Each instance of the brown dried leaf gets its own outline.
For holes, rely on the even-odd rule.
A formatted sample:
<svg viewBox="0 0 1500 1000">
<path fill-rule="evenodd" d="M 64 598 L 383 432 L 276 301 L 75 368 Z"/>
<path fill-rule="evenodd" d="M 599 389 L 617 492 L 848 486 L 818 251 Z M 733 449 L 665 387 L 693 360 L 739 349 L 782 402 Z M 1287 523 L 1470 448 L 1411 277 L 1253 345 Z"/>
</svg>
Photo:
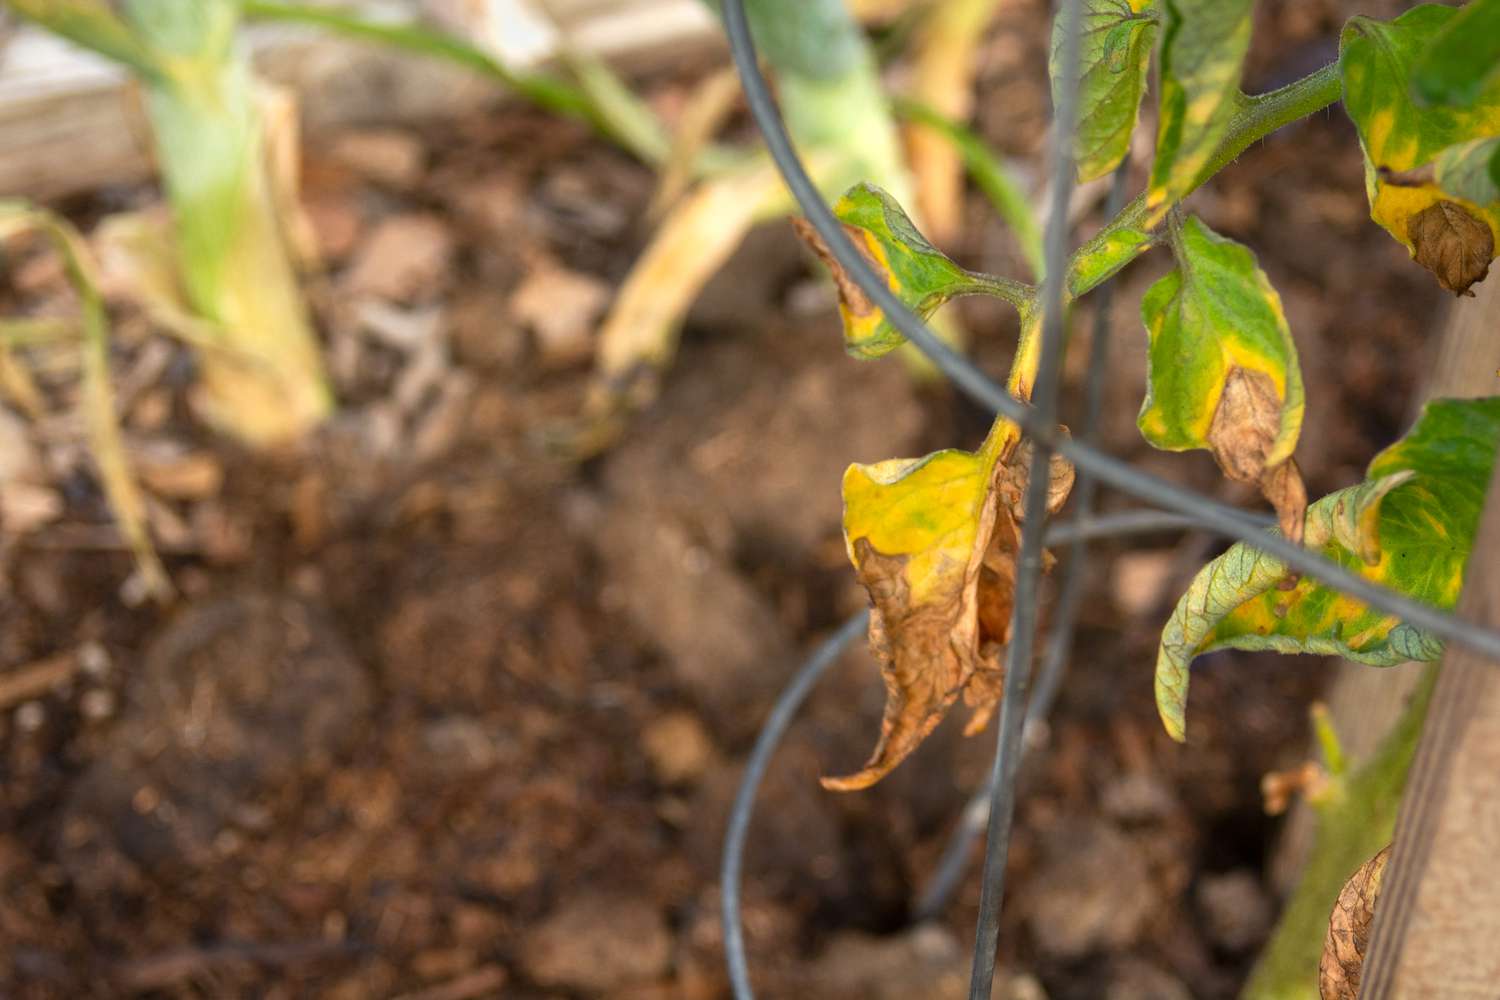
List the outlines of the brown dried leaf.
<svg viewBox="0 0 1500 1000">
<path fill-rule="evenodd" d="M 1358 869 L 1346 883 L 1339 895 L 1332 912 L 1319 970 L 1319 991 L 1321 1000 L 1357 1000 L 1363 965 L 1376 903 L 1391 849 L 1388 845 Z"/>
<path fill-rule="evenodd" d="M 1306 509 L 1308 504 L 1306 488 L 1294 459 L 1289 459 L 1279 465 L 1265 470 L 1259 478 L 1259 485 L 1263 495 L 1276 509 L 1281 530 L 1285 537 L 1297 544 L 1302 542 Z"/>
<path fill-rule="evenodd" d="M 1227 477 L 1242 482 L 1256 482 L 1265 469 L 1266 458 L 1277 438 L 1281 422 L 1281 402 L 1272 379 L 1263 372 L 1234 366 L 1226 376 L 1207 439 L 1214 457 Z"/>
<path fill-rule="evenodd" d="M 1294 461 L 1290 459 L 1268 468 L 1266 462 L 1276 445 L 1281 430 L 1283 406 L 1273 380 L 1266 373 L 1234 366 L 1226 377 L 1207 438 L 1214 457 L 1226 476 L 1236 481 L 1257 483 L 1266 499 L 1275 507 L 1283 534 L 1289 539 L 1300 543 L 1307 500 L 1305 488 Z"/>
<path fill-rule="evenodd" d="M 1485 277 L 1494 254 L 1494 234 L 1486 223 L 1455 202 L 1443 200 L 1435 203 L 1411 218 L 1408 227 L 1414 258 L 1436 276 L 1443 287 L 1459 295 L 1472 295 L 1470 287 Z"/>
<path fill-rule="evenodd" d="M 1004 675 L 1000 653 L 1009 633 L 1022 511 L 1031 451 L 1029 444 L 1016 448 L 1014 425 L 1007 426 L 978 454 L 948 450 L 915 462 L 851 468 L 845 482 L 846 532 L 857 574 L 872 602 L 870 641 L 888 691 L 880 738 L 865 767 L 853 775 L 821 779 L 824 787 L 845 792 L 868 787 L 896 767 L 937 726 L 961 694 L 975 713 L 965 733 L 980 731 L 1001 699 Z M 1073 483 L 1073 468 L 1056 455 L 1051 466 L 1048 500 L 1049 514 L 1062 506 Z M 881 552 L 874 539 L 900 553 Z M 912 524 L 907 517 L 924 511 Z"/>
</svg>

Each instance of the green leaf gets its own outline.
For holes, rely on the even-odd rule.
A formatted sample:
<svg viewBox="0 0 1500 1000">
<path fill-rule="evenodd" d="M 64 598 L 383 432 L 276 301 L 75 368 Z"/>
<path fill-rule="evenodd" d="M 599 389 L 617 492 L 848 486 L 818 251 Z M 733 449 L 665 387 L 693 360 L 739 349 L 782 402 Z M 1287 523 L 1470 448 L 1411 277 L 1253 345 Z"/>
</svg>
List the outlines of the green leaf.
<svg viewBox="0 0 1500 1000">
<path fill-rule="evenodd" d="M 1138 116 L 1158 27 L 1157 0 L 1083 0 L 1081 7 L 1078 108 L 1074 155 L 1080 181 L 1099 177 L 1113 170 L 1125 157 Z M 1049 68 L 1055 105 L 1059 96 L 1061 43 L 1067 28 L 1066 11 L 1071 9 L 1066 4 L 1054 23 Z"/>
<path fill-rule="evenodd" d="M 150 78 L 159 75 L 160 59 L 150 44 L 116 14 L 107 0 L 9 0 L 9 7 L 18 14 L 75 43 L 127 66 L 140 75 Z"/>
<path fill-rule="evenodd" d="M 1413 78 L 1414 91 L 1418 99 L 1429 104 L 1466 106 L 1474 104 L 1500 71 L 1500 0 L 1470 0 L 1437 34 L 1418 61 Z"/>
<path fill-rule="evenodd" d="M 1491 75 L 1468 107 L 1419 106 L 1412 93 L 1413 68 L 1439 34 L 1456 21 L 1457 9 L 1429 4 L 1420 6 L 1387 23 L 1361 17 L 1352 18 L 1342 33 L 1340 59 L 1345 108 L 1358 129 L 1366 160 L 1366 183 L 1372 218 L 1408 248 L 1416 260 L 1433 272 L 1444 286 L 1460 294 L 1483 277 L 1500 239 L 1500 209 L 1476 203 L 1442 190 L 1429 168 L 1446 149 L 1500 134 L 1500 75 Z"/>
<path fill-rule="evenodd" d="M 1489 209 L 1500 201 L 1500 137 L 1476 140 L 1446 149 L 1438 158 L 1435 165 L 1435 180 L 1438 187 L 1448 194 Z"/>
<path fill-rule="evenodd" d="M 1149 338 L 1147 393 L 1138 417 L 1139 430 L 1153 446 L 1167 450 L 1210 449 L 1227 476 L 1238 481 L 1260 482 L 1293 533 L 1306 501 L 1277 493 L 1285 485 L 1278 476 L 1266 476 L 1289 460 L 1296 445 L 1304 409 L 1304 395 L 1297 354 L 1279 297 L 1247 248 L 1214 232 L 1194 216 L 1172 230 L 1172 245 L 1178 266 L 1146 291 L 1141 310 Z"/>
<path fill-rule="evenodd" d="M 1475 400 L 1441 400 L 1430 403 L 1407 436 L 1378 455 L 1369 466 L 1365 483 L 1332 493 L 1308 507 L 1303 544 L 1362 576 L 1443 609 L 1457 602 L 1500 440 L 1500 397 Z M 1443 647 L 1437 637 L 1304 576 L 1289 590 L 1278 589 L 1287 574 L 1285 563 L 1239 542 L 1199 572 L 1164 628 L 1156 668 L 1156 695 L 1159 712 L 1170 736 L 1183 739 L 1189 664 L 1199 654 L 1225 648 L 1334 655 L 1384 667 L 1409 660 L 1435 660 Z"/>
<path fill-rule="evenodd" d="M 924 319 L 948 301 L 961 295 L 986 294 L 1001 297 L 1024 311 L 1034 295 L 1029 285 L 965 270 L 931 245 L 919 232 L 897 202 L 883 190 L 864 182 L 850 189 L 834 206 L 834 212 L 857 249 L 903 303 Z M 794 219 L 801 237 L 818 253 L 832 273 L 838 288 L 847 352 L 865 360 L 880 357 L 904 343 L 905 339 L 831 255 L 809 223 Z"/>
<path fill-rule="evenodd" d="M 1225 135 L 1241 99 L 1239 89 L 1242 65 L 1250 42 L 1253 0 L 1163 0 L 1166 17 L 1161 52 L 1161 88 L 1157 146 L 1148 189 L 1147 206 L 1152 224 L 1191 189 Z"/>
</svg>

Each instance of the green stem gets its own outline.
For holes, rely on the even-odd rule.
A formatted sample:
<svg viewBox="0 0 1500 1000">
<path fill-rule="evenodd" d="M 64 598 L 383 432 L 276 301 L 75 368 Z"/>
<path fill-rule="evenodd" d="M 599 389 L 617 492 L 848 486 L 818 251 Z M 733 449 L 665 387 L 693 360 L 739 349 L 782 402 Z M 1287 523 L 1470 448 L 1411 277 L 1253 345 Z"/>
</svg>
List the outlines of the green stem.
<svg viewBox="0 0 1500 1000">
<path fill-rule="evenodd" d="M 1228 132 L 1203 171 L 1184 195 L 1199 187 L 1256 142 L 1278 129 L 1328 106 L 1340 99 L 1342 86 L 1338 66 L 1335 62 L 1282 88 L 1252 97 L 1242 97 Z M 1137 255 L 1141 248 L 1138 241 L 1122 240 L 1131 231 L 1140 229 L 1148 216 L 1145 194 L 1133 200 L 1097 234 L 1078 248 L 1070 258 L 1068 284 L 1074 295 L 1081 295 L 1115 273 Z M 1081 275 L 1080 262 L 1105 255 L 1106 264 L 1090 269 L 1086 279 Z M 1118 252 L 1114 247 L 1129 246 L 1129 252 Z"/>
<path fill-rule="evenodd" d="M 1013 279 L 980 272 L 968 271 L 970 283 L 959 288 L 955 295 L 983 295 L 1003 300 L 1015 307 L 1023 316 L 1035 305 L 1037 290 L 1035 286 Z"/>
</svg>

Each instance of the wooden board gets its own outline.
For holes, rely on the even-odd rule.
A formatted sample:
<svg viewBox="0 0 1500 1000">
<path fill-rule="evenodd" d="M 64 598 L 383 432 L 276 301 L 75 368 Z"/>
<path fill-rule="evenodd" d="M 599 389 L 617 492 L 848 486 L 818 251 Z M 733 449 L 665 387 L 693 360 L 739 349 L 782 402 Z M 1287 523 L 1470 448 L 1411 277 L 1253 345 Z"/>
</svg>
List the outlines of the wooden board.
<svg viewBox="0 0 1500 1000">
<path fill-rule="evenodd" d="M 112 64 L 27 25 L 0 41 L 0 195 L 51 200 L 111 183 L 131 183 L 150 176 L 149 135 L 137 97 L 126 75 Z M 502 93 L 495 85 L 463 70 L 305 28 L 257 24 L 246 31 L 261 71 L 271 80 L 293 88 L 300 97 L 306 134 L 345 124 L 395 122 L 462 114 L 496 99 Z M 631 66 L 658 64 L 677 52 L 715 45 L 717 28 L 700 0 L 421 0 L 422 11 L 446 27 L 499 52 L 508 63 L 519 68 L 545 63 L 554 55 L 561 37 L 577 48 Z M 414 1 L 366 0 L 357 6 L 367 17 L 410 18 Z"/>
</svg>

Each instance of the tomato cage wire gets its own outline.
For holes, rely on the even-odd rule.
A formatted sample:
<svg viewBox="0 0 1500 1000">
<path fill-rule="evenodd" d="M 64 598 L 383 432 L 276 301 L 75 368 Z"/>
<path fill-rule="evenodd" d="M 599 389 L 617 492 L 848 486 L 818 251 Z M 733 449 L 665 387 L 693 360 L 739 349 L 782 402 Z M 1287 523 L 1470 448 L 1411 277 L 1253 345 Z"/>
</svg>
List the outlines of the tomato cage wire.
<svg viewBox="0 0 1500 1000">
<path fill-rule="evenodd" d="M 981 825 L 988 827 L 969 1000 L 988 1000 L 991 994 L 1017 773 L 1026 727 L 1038 728 L 1056 691 L 1071 636 L 1077 581 L 1086 539 L 1173 528 L 1196 528 L 1249 543 L 1289 566 L 1373 607 L 1500 662 L 1500 633 L 1469 622 L 1362 577 L 1269 531 L 1267 518 L 1236 509 L 1140 470 L 1096 448 L 1089 440 L 1100 406 L 1109 309 L 1099 308 L 1080 436 L 1070 439 L 1056 427 L 1056 398 L 1063 334 L 1063 279 L 1068 251 L 1067 205 L 1073 185 L 1072 143 L 1077 89 L 1079 0 L 1060 0 L 1066 25 L 1058 54 L 1061 72 L 1055 108 L 1050 202 L 1046 224 L 1041 359 L 1030 405 L 1020 400 L 943 342 L 888 289 L 852 244 L 813 183 L 795 149 L 759 65 L 742 0 L 723 0 L 722 9 L 730 49 L 751 113 L 788 188 L 836 261 L 894 326 L 974 401 L 1017 423 L 1034 445 L 1025 511 L 996 752 L 990 778 L 966 812 L 936 874 L 914 909 L 919 918 L 935 915 L 964 875 L 970 846 Z M 743 858 L 757 790 L 778 744 L 815 683 L 863 629 L 869 612 L 861 612 L 844 623 L 794 674 L 776 702 L 752 749 L 729 819 L 721 864 L 722 916 L 727 968 L 735 1000 L 753 998 L 740 911 Z M 1036 689 L 1028 701 L 1043 542 L 1072 546 L 1059 609 L 1059 627 L 1045 656 Z M 1052 452 L 1066 457 L 1078 470 L 1079 513 L 1072 522 L 1048 525 L 1045 518 L 1046 469 Z M 1096 516 L 1092 511 L 1096 485 L 1105 484 L 1159 508 Z M 1112 196 L 1117 208 L 1124 182 L 1122 166 Z"/>
</svg>

